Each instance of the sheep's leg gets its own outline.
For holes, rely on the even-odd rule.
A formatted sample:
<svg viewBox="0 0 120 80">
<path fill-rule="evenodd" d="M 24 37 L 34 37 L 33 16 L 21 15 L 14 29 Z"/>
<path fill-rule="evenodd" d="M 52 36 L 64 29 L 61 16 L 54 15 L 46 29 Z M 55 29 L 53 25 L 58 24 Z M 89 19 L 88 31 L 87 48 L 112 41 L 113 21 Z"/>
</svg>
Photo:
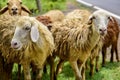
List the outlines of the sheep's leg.
<svg viewBox="0 0 120 80">
<path fill-rule="evenodd" d="M 43 71 L 43 69 L 37 69 L 37 72 L 36 75 L 37 73 L 36 80 L 41 80 Z"/>
<path fill-rule="evenodd" d="M 50 80 L 57 80 L 56 77 L 55 70 L 54 57 L 53 56 L 49 56 L 48 61 L 48 62 L 50 65 Z"/>
<path fill-rule="evenodd" d="M 37 70 L 36 66 L 35 66 L 31 64 L 32 70 L 32 80 L 36 80 Z"/>
<path fill-rule="evenodd" d="M 117 43 L 116 41 L 115 47 L 116 59 L 118 63 L 119 61 L 119 56 L 117 48 Z"/>
<path fill-rule="evenodd" d="M 102 49 L 102 67 L 106 66 L 105 65 L 105 61 L 106 63 L 105 59 L 106 61 L 106 48 L 104 46 Z"/>
<path fill-rule="evenodd" d="M 56 75 L 58 75 L 58 72 L 59 74 L 62 70 L 62 68 L 64 61 L 65 60 L 60 59 L 59 63 L 58 63 L 56 71 Z"/>
<path fill-rule="evenodd" d="M 96 72 L 100 71 L 99 70 L 99 53 L 98 56 L 96 58 Z"/>
<path fill-rule="evenodd" d="M 82 72 L 81 70 L 82 76 L 82 80 L 85 80 L 85 64 L 82 68 Z"/>
<path fill-rule="evenodd" d="M 47 65 L 45 63 L 43 70 L 44 73 L 47 73 Z"/>
<path fill-rule="evenodd" d="M 88 69 L 89 69 L 89 65 L 87 64 L 89 64 L 89 60 L 87 60 L 85 64 L 85 68 Z"/>
<path fill-rule="evenodd" d="M 90 71 L 89 75 L 92 77 L 94 73 L 95 62 L 95 58 L 97 57 L 93 56 L 95 57 L 90 58 Z"/>
<path fill-rule="evenodd" d="M 21 80 L 21 66 L 22 65 L 18 64 L 18 80 Z"/>
<path fill-rule="evenodd" d="M 76 80 L 82 80 L 81 71 L 79 71 L 78 66 L 76 61 L 70 61 L 70 64 L 73 70 L 76 77 Z M 82 67 L 81 68 L 82 70 Z"/>
<path fill-rule="evenodd" d="M 80 73 L 82 76 L 82 80 L 85 80 L 85 66 L 83 62 L 79 60 L 78 59 L 77 63 L 79 70 L 81 73 Z"/>
<path fill-rule="evenodd" d="M 23 64 L 24 76 L 24 80 L 31 80 L 30 69 L 30 67 L 28 63 L 24 64 Z"/>
<path fill-rule="evenodd" d="M 113 44 L 111 50 L 111 55 L 110 62 L 113 62 L 114 55 L 114 51 L 115 49 Z"/>
</svg>

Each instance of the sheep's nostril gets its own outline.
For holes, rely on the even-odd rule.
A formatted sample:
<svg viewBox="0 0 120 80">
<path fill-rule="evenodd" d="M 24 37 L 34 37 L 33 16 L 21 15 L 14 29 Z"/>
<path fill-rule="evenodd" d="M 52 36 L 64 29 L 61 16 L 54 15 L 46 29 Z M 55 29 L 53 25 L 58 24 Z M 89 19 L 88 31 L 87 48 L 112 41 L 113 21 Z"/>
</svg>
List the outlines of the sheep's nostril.
<svg viewBox="0 0 120 80">
<path fill-rule="evenodd" d="M 108 29 L 99 29 L 99 31 L 104 32 Z"/>
<path fill-rule="evenodd" d="M 102 30 L 105 31 L 107 31 L 107 29 Z"/>
<path fill-rule="evenodd" d="M 99 29 L 99 31 L 104 31 L 101 29 Z"/>
<path fill-rule="evenodd" d="M 16 42 L 14 42 L 13 45 L 15 46 L 19 43 Z"/>
</svg>

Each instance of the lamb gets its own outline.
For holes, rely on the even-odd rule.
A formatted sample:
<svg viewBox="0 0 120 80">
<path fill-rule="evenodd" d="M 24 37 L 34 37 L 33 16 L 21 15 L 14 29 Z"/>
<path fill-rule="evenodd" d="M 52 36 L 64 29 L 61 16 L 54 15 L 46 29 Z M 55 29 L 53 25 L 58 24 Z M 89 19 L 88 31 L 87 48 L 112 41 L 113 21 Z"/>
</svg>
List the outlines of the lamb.
<svg viewBox="0 0 120 80">
<path fill-rule="evenodd" d="M 70 25 L 73 26 L 79 26 L 75 28 L 70 28 L 69 25 L 65 25 L 61 23 L 61 25 L 59 24 L 52 25 L 51 31 L 53 34 L 55 42 L 55 47 L 54 54 L 58 56 L 59 57 L 61 61 L 60 61 L 61 63 L 65 61 L 69 61 L 72 68 L 76 77 L 76 80 L 85 80 L 85 66 L 84 68 L 86 60 L 89 58 L 92 53 L 91 52 L 96 45 L 99 41 L 101 36 L 105 35 L 107 30 L 107 25 L 108 17 L 110 16 L 108 16 L 104 13 L 101 11 L 97 11 L 95 12 L 90 16 L 89 21 L 85 24 L 78 25 Z M 59 67 L 59 64 L 58 65 Z"/>
<path fill-rule="evenodd" d="M 4 14 L 13 15 L 24 15 L 25 16 L 31 14 L 31 12 L 26 6 L 22 5 L 22 0 L 8 0 L 7 5 L 0 10 L 0 14 Z"/>
<path fill-rule="evenodd" d="M 110 62 L 113 62 L 114 55 L 113 55 L 115 51 L 116 55 L 116 59 L 119 63 L 119 56 L 117 48 L 118 39 L 119 33 L 120 29 L 119 31 L 119 27 L 118 23 L 114 17 L 110 17 L 110 21 L 109 21 L 107 30 L 107 34 L 104 38 L 103 41 L 102 54 L 102 66 L 105 66 L 106 52 L 107 48 L 111 45 L 112 46 L 111 51 L 111 55 Z"/>
<path fill-rule="evenodd" d="M 17 49 L 15 50 L 20 50 L 24 49 L 24 55 L 22 60 L 21 63 L 23 66 L 24 73 L 25 77 L 25 80 L 31 80 L 30 73 L 30 64 L 33 64 L 31 65 L 37 69 L 38 70 L 36 70 L 38 74 L 37 75 L 37 79 L 40 79 L 41 77 L 41 71 L 48 56 L 52 55 L 52 51 L 54 50 L 54 41 L 51 33 L 47 28 L 46 26 L 45 26 L 34 18 L 33 17 L 29 17 L 25 16 L 23 17 L 21 17 L 16 24 L 16 27 L 14 35 L 11 41 L 11 44 L 12 48 Z"/>
</svg>

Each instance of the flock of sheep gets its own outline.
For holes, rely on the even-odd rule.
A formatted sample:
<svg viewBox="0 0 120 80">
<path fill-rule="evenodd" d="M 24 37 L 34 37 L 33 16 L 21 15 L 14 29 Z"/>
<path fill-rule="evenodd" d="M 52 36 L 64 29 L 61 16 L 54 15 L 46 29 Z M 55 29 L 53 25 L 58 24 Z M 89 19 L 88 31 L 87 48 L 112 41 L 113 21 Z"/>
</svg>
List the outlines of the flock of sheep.
<svg viewBox="0 0 120 80">
<path fill-rule="evenodd" d="M 117 45 L 119 32 L 119 27 L 117 22 L 114 17 L 113 17 L 109 15 L 103 11 L 99 10 L 92 13 L 86 10 L 82 10 L 78 9 L 72 11 L 65 15 L 64 15 L 62 11 L 58 10 L 52 10 L 42 15 L 40 15 L 35 17 L 31 17 L 28 15 L 32 13 L 30 11 L 26 6 L 22 5 L 22 0 L 8 0 L 8 2 L 6 6 L 0 10 L 0 64 L 0 80 L 11 80 L 12 78 L 12 71 L 13 65 L 14 63 L 18 63 L 18 80 L 20 79 L 21 71 L 21 66 L 22 64 L 24 75 L 24 80 L 41 80 L 42 74 L 44 71 L 45 73 L 46 65 L 49 64 L 50 66 L 50 80 L 56 80 L 58 75 L 62 69 L 63 63 L 67 61 L 71 64 L 70 65 L 73 70 L 76 80 L 85 80 L 85 69 L 89 66 L 88 61 L 89 58 L 90 60 L 90 75 L 93 76 L 94 72 L 94 66 L 97 72 L 99 69 L 98 63 L 99 59 L 99 53 L 101 50 L 102 54 L 102 66 L 105 66 L 106 52 L 107 48 L 111 45 L 111 57 L 110 61 L 113 62 L 113 57 L 114 51 L 116 54 L 116 58 L 119 63 L 119 58 L 117 49 Z M 59 59 L 57 66 L 55 63 L 55 58 L 58 57 Z M 32 79 L 31 75 L 31 71 L 32 72 L 34 76 Z"/>
</svg>

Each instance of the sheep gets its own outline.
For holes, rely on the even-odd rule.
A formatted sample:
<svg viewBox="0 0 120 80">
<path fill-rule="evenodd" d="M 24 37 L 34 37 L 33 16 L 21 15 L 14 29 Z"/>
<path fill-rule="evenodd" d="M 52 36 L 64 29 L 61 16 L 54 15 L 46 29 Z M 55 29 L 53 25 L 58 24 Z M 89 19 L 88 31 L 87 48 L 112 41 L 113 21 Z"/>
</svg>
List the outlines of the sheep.
<svg viewBox="0 0 120 80">
<path fill-rule="evenodd" d="M 36 69 L 37 73 L 38 73 L 36 78 L 39 79 L 41 78 L 41 71 L 48 56 L 52 55 L 52 51 L 54 50 L 54 41 L 51 33 L 47 28 L 46 26 L 45 26 L 34 18 L 33 17 L 29 17 L 25 16 L 24 17 L 20 17 L 20 19 L 16 23 L 15 27 L 16 26 L 15 32 L 11 41 L 11 44 L 12 48 L 13 48 L 19 51 L 20 50 L 24 49 L 24 55 L 22 60 L 21 63 L 23 66 L 24 73 L 25 77 L 25 80 L 31 80 L 30 73 L 30 65 L 31 63 L 33 67 L 35 67 L 34 71 Z"/>
<path fill-rule="evenodd" d="M 20 63 L 21 60 L 23 56 L 23 54 L 22 50 L 20 51 L 16 51 L 12 49 L 10 45 L 10 41 L 11 41 L 15 26 L 14 25 L 17 20 L 18 20 L 18 17 L 16 16 L 12 17 L 14 16 L 6 15 L 0 15 L 0 59 L 1 57 L 0 64 L 1 62 L 0 69 L 0 79 L 3 80 L 11 80 L 12 78 L 12 68 L 14 63 Z"/>
<path fill-rule="evenodd" d="M 46 26 L 47 26 L 49 30 L 51 29 L 50 24 L 53 23 L 50 18 L 51 17 L 46 16 L 42 16 L 40 15 L 35 18 L 40 22 L 41 22 Z"/>
<path fill-rule="evenodd" d="M 16 16 L 20 15 L 21 16 L 25 16 L 23 15 L 27 16 L 32 13 L 30 11 L 26 6 L 22 5 L 22 1 L 20 0 L 8 0 L 7 5 L 8 6 L 6 6 L 0 10 L 0 14 L 6 14 L 4 15 L 8 14 L 6 15 Z M 20 72 L 21 70 L 20 65 L 18 66 L 18 70 L 19 68 L 20 70 L 19 69 L 18 72 L 18 80 L 20 77 Z"/>
<path fill-rule="evenodd" d="M 64 19 L 62 21 L 58 22 L 55 22 L 54 25 L 56 24 L 57 26 L 59 23 L 59 27 L 61 24 L 61 28 L 62 27 L 61 22 L 62 22 L 63 25 L 64 23 L 64 26 L 69 26 L 67 27 L 73 28 L 77 27 L 82 24 L 86 23 L 91 13 L 90 12 L 86 10 L 81 10 L 78 9 L 74 10 L 66 15 Z M 84 13 L 84 14 L 83 15 L 83 13 Z M 73 27 L 73 25 L 74 25 L 74 26 Z"/>
<path fill-rule="evenodd" d="M 97 11 L 93 13 L 90 17 L 86 24 L 80 25 L 74 24 L 76 25 L 70 25 L 71 26 L 75 26 L 77 25 L 79 27 L 71 28 L 70 29 L 69 25 L 65 25 L 61 22 L 61 26 L 60 24 L 56 25 L 58 24 L 53 25 L 55 24 L 50 25 L 52 26 L 51 31 L 53 34 L 53 35 L 55 42 L 55 49 L 53 53 L 54 54 L 58 56 L 60 58 L 61 62 L 68 61 L 69 61 L 70 64 L 73 70 L 76 77 L 76 80 L 85 80 L 85 70 L 84 66 L 86 61 L 90 56 L 92 54 L 91 52 L 95 47 L 98 42 L 99 42 L 100 38 L 100 37 L 105 35 L 107 31 L 107 25 L 108 17 L 110 16 L 108 16 L 104 13 L 101 11 Z"/>
<path fill-rule="evenodd" d="M 107 27 L 107 34 L 102 38 L 101 39 L 97 45 L 98 46 L 97 48 L 96 46 L 97 50 L 93 50 L 93 53 L 90 59 L 91 59 L 90 64 L 90 76 L 93 76 L 94 72 L 95 61 L 96 59 L 96 68 L 95 66 L 97 72 L 98 70 L 98 66 L 99 52 L 102 51 L 102 66 L 105 66 L 106 52 L 107 46 L 108 48 L 111 44 L 112 45 L 111 54 L 111 60 L 109 61 L 113 62 L 113 53 L 115 50 L 116 54 L 116 58 L 119 63 L 119 58 L 117 49 L 117 45 L 119 32 L 119 27 L 117 22 L 114 17 L 110 16 L 109 19 L 109 21 Z M 111 37 L 112 36 L 114 37 Z"/>
<path fill-rule="evenodd" d="M 50 18 L 52 22 L 58 21 L 62 21 L 64 18 L 64 13 L 62 11 L 58 10 L 50 10 L 50 11 L 42 15 L 42 16 L 46 16 L 50 17 Z"/>
<path fill-rule="evenodd" d="M 30 10 L 26 7 L 27 6 L 22 5 L 22 0 L 8 0 L 7 5 L 0 10 L 0 14 L 4 14 L 13 15 L 24 15 L 25 16 L 31 14 Z"/>
<path fill-rule="evenodd" d="M 87 22 L 88 19 L 91 14 L 92 13 L 87 10 L 84 10 L 76 9 L 68 13 L 67 14 L 65 17 L 67 19 L 73 19 L 78 18 L 82 21 L 79 21 L 82 23 Z"/>
<path fill-rule="evenodd" d="M 110 62 L 113 62 L 114 55 L 113 57 L 114 51 L 116 54 L 116 59 L 119 63 L 119 57 L 117 47 L 119 33 L 120 29 L 119 31 L 119 27 L 118 23 L 115 18 L 111 16 L 110 19 L 109 23 L 108 24 L 107 30 L 107 34 L 104 38 L 103 41 L 102 54 L 102 66 L 105 66 L 106 52 L 107 48 L 111 45 L 112 46 L 111 49 L 111 55 Z"/>
</svg>

